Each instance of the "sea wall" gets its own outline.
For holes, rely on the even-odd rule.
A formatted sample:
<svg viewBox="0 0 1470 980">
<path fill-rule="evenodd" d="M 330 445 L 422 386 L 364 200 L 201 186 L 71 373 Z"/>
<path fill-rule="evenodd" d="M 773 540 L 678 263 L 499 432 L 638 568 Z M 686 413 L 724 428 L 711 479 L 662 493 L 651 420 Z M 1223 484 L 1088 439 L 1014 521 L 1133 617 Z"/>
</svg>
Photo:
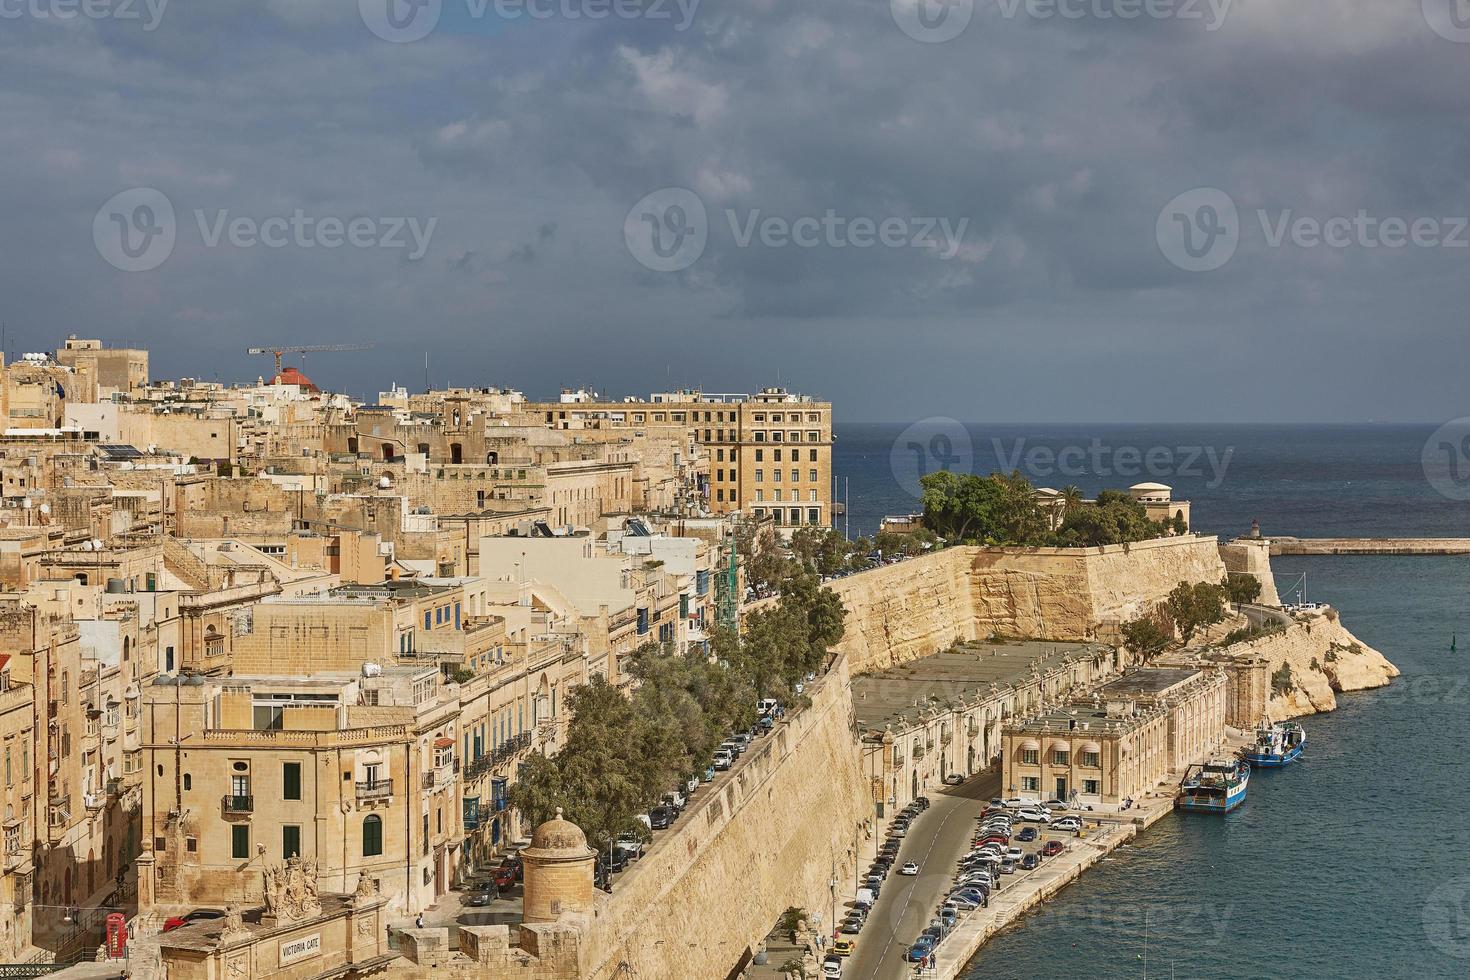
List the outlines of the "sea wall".
<svg viewBox="0 0 1470 980">
<path fill-rule="evenodd" d="M 850 883 L 856 849 L 870 811 L 870 788 L 859 770 L 854 741 L 848 661 L 839 657 L 831 670 L 808 690 L 811 706 L 790 716 L 770 735 L 753 744 L 734 779 L 715 795 L 698 795 L 659 846 L 617 878 L 613 896 L 600 895 L 580 941 L 581 976 L 590 978 L 633 977 L 719 977 L 727 975 L 747 950 L 755 949 L 787 907 L 797 906 L 814 912 L 831 909 L 833 869 L 839 882 Z M 838 905 L 847 897 L 839 884 Z"/>
<path fill-rule="evenodd" d="M 1238 538 L 1220 546 L 1220 554 L 1225 567 L 1230 574 L 1247 574 L 1256 578 L 1261 585 L 1258 601 L 1263 604 L 1273 606 L 1281 603 L 1270 565 L 1270 557 L 1272 553 L 1272 541 L 1260 538 Z"/>
<path fill-rule="evenodd" d="M 1336 706 L 1336 693 L 1363 690 L 1386 686 L 1400 671 L 1379 652 L 1361 641 L 1342 625 L 1335 611 L 1327 610 L 1316 614 L 1292 618 L 1285 631 L 1222 648 L 1221 653 L 1234 657 L 1258 657 L 1265 660 L 1267 675 L 1271 679 L 1265 709 L 1266 720 L 1273 721 L 1333 710 Z"/>
<path fill-rule="evenodd" d="M 979 639 L 994 633 L 1065 640 L 1115 639 L 1118 626 L 1161 601 L 1180 581 L 1221 581 L 1225 569 L 1214 537 L 1189 535 L 1097 548 L 996 548 L 956 547 L 830 582 L 849 612 L 846 633 L 838 649 L 848 655 L 853 673 L 864 673 L 907 662 L 945 650 L 957 641 Z"/>
</svg>

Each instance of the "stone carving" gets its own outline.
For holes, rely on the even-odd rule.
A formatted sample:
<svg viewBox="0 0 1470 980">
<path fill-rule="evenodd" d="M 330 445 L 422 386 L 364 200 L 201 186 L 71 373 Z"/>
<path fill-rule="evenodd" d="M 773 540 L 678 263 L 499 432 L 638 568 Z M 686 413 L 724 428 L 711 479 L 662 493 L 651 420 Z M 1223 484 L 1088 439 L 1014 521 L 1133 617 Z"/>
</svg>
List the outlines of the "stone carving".
<svg viewBox="0 0 1470 980">
<path fill-rule="evenodd" d="M 264 885 L 264 903 L 268 914 L 287 921 L 294 921 L 318 915 L 321 911 L 317 882 L 317 862 L 304 860 L 298 856 L 293 856 L 283 865 L 267 866 L 263 869 Z"/>
<path fill-rule="evenodd" d="M 378 889 L 375 881 L 366 874 L 360 874 L 356 889 L 353 896 L 353 907 L 360 907 L 376 899 L 378 895 Z"/>
<path fill-rule="evenodd" d="M 244 926 L 241 907 L 237 905 L 230 905 L 227 909 L 221 936 L 221 941 L 226 943 L 248 937 L 250 933 Z"/>
</svg>

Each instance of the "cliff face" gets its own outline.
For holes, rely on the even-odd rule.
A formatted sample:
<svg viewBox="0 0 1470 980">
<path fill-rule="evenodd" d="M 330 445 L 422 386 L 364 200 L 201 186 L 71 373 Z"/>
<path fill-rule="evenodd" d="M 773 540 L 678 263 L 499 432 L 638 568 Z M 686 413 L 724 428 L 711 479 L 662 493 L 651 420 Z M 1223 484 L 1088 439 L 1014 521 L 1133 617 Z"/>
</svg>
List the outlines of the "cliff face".
<svg viewBox="0 0 1470 980">
<path fill-rule="evenodd" d="M 1294 621 L 1285 632 L 1230 646 L 1224 652 L 1237 656 L 1255 655 L 1267 660 L 1271 684 L 1266 710 L 1267 720 L 1273 721 L 1333 710 L 1336 706 L 1336 693 L 1370 689 L 1387 685 L 1400 671 L 1378 651 L 1361 642 L 1336 619 L 1335 614 L 1325 614 Z"/>
</svg>

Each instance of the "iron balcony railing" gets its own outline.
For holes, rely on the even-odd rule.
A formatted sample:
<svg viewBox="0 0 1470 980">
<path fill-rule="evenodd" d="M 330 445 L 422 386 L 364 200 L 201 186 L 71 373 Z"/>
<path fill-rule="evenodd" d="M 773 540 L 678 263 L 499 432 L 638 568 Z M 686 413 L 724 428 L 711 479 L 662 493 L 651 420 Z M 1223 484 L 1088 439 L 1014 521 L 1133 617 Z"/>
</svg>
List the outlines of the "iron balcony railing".
<svg viewBox="0 0 1470 980">
<path fill-rule="evenodd" d="M 252 813 L 254 808 L 253 803 L 253 795 L 224 795 L 222 802 L 224 813 L 243 814 Z"/>
<path fill-rule="evenodd" d="M 371 781 L 356 781 L 356 795 L 359 800 L 370 800 L 387 798 L 392 795 L 393 780 L 391 778 Z"/>
</svg>

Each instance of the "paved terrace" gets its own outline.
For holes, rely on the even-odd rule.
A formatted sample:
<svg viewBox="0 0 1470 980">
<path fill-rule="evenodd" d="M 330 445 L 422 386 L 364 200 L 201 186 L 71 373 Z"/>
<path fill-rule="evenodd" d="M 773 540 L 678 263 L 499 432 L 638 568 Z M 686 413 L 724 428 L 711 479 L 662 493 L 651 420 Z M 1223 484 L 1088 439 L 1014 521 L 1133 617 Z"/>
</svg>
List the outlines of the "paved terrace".
<svg viewBox="0 0 1470 980">
<path fill-rule="evenodd" d="M 1020 684 L 1032 675 L 1033 667 L 1043 675 L 1081 660 L 1112 655 L 1112 648 L 1102 644 L 1037 641 L 1004 641 L 995 643 L 972 643 L 852 680 L 853 697 L 859 730 L 881 730 L 891 722 L 898 728 L 906 720 L 918 721 L 919 712 L 915 702 L 973 700 L 989 695 L 993 686 L 998 693 Z"/>
</svg>

